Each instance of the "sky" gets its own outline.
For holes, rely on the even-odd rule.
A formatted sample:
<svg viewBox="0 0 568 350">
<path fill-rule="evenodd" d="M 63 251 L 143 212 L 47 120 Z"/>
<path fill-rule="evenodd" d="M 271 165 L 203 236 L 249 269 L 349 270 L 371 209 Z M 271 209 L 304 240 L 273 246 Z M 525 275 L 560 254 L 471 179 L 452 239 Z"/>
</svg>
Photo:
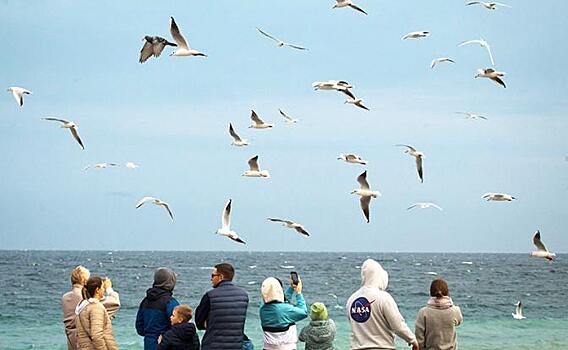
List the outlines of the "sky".
<svg viewBox="0 0 568 350">
<path fill-rule="evenodd" d="M 0 0 L 0 34 L 4 39 L 0 79 L 0 149 L 1 178 L 0 249 L 328 251 L 429 252 L 532 252 L 532 234 L 538 229 L 550 251 L 568 252 L 566 200 L 568 192 L 567 41 L 557 39 L 564 31 L 568 2 L 508 1 L 512 7 L 490 11 L 458 1 L 356 1 L 369 16 L 345 8 L 332 10 L 335 1 L 54 1 L 30 2 Z M 144 35 L 158 35 L 171 40 L 168 17 L 173 16 L 190 45 L 209 57 L 169 57 L 170 47 L 159 58 L 137 63 Z M 490 43 L 497 69 L 505 72 L 506 89 L 487 79 L 473 79 L 477 69 L 491 67 L 485 49 L 474 45 L 458 47 L 459 42 L 482 37 Z M 347 80 L 371 111 L 344 104 L 345 97 L 340 92 L 312 90 L 313 81 Z M 358 187 L 356 177 L 366 169 L 371 188 L 383 194 L 371 202 L 371 223 L 366 223 L 353 190 Z M 232 227 L 248 244 L 240 245 L 216 234 L 222 210 L 229 197 L 233 200 Z M 395 144 L 409 144 L 424 152 L 424 183 L 419 183 L 413 159 Z M 258 154 L 261 167 L 271 172 L 271 179 L 241 177 L 249 158 Z M 75 122 L 85 145 L 83 152 L 68 131 L 43 117 L 61 117 Z M 267 220 L 270 216 L 301 222 L 311 234 L 308 238 Z M 150 205 L 134 208 L 143 196 L 155 196 L 169 203 L 175 218 L 173 223 L 162 208 Z M 256 31 L 256 27 L 291 43 L 308 47 L 307 52 L 279 47 Z M 140 169 L 115 168 L 83 171 L 84 167 L 98 162 L 139 163 Z M 20 109 L 6 88 L 17 85 L 33 91 Z M 251 109 L 276 126 L 269 130 L 249 129 Z M 518 198 L 512 202 L 486 202 L 480 198 L 485 192 L 506 192 Z M 338 154 L 353 152 L 370 162 L 366 167 L 337 161 Z M 227 130 L 230 121 L 250 146 L 234 148 Z M 405 33 L 427 29 L 432 35 L 418 40 L 400 40 Z M 433 202 L 445 209 L 405 209 L 415 202 Z M 288 127 L 277 112 L 279 108 L 301 121 Z M 466 120 L 458 111 L 480 113 L 489 120 Z M 431 60 L 444 55 L 456 61 L 429 68 Z"/>
</svg>

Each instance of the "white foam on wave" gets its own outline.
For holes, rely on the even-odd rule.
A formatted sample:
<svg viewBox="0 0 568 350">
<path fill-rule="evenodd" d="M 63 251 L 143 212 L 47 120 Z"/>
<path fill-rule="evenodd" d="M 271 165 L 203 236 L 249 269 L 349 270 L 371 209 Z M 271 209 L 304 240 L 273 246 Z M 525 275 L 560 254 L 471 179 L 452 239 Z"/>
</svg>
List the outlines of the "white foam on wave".
<svg viewBox="0 0 568 350">
<path fill-rule="evenodd" d="M 280 268 L 285 269 L 292 269 L 296 267 L 293 265 L 280 265 Z"/>
</svg>

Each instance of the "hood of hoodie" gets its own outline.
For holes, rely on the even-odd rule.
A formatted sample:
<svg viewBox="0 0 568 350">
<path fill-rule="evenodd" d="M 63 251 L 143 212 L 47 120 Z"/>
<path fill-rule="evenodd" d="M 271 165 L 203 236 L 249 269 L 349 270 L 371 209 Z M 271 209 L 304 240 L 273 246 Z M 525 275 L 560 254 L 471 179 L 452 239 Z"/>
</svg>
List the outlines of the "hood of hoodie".
<svg viewBox="0 0 568 350">
<path fill-rule="evenodd" d="M 78 315 L 90 304 L 97 303 L 99 302 L 99 300 L 95 298 L 90 298 L 86 300 L 83 300 L 76 306 L 75 310 L 75 314 Z"/>
<path fill-rule="evenodd" d="M 261 292 L 264 303 L 267 303 L 276 301 L 280 302 L 284 302 L 284 295 L 282 287 L 280 283 L 277 279 L 273 277 L 269 277 L 264 280 L 261 287 Z"/>
<path fill-rule="evenodd" d="M 193 338 L 191 337 L 196 336 L 195 324 L 188 322 L 183 322 L 185 323 L 180 323 L 176 324 L 171 327 L 171 331 L 175 334 L 176 338 L 177 338 L 183 342 L 188 343 Z"/>
<path fill-rule="evenodd" d="M 177 281 L 176 275 L 175 275 L 174 271 L 169 268 L 162 267 L 155 270 L 154 278 L 153 287 L 164 289 L 171 291 L 173 291 Z"/>
<path fill-rule="evenodd" d="M 372 259 L 367 259 L 361 267 L 361 272 L 362 286 L 367 287 L 373 288 L 377 288 L 381 290 L 386 290 L 388 283 L 388 274 L 382 267 L 378 262 Z"/>
<path fill-rule="evenodd" d="M 162 288 L 151 287 L 153 288 L 149 288 L 146 292 L 146 297 L 151 301 L 155 301 L 163 297 L 165 296 L 163 295 L 171 296 L 172 292 L 170 290 L 160 289 Z"/>
<path fill-rule="evenodd" d="M 320 320 L 316 321 L 310 321 L 310 325 L 311 327 L 310 331 L 305 333 L 304 335 L 306 338 L 306 342 L 317 343 L 329 343 L 333 341 L 335 337 L 335 333 L 331 325 L 330 320 Z"/>
</svg>

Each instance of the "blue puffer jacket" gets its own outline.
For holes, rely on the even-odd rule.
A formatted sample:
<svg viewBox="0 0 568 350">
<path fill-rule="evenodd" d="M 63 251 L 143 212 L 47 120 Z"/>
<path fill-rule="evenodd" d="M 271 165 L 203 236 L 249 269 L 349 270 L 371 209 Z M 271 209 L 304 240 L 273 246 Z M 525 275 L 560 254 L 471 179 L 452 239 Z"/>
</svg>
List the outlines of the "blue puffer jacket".
<svg viewBox="0 0 568 350">
<path fill-rule="evenodd" d="M 138 334 L 144 337 L 144 350 L 157 350 L 157 339 L 159 335 L 167 331 L 170 327 L 170 318 L 174 308 L 180 303 L 172 296 L 172 292 L 164 289 L 152 287 L 146 291 L 146 296 L 142 301 L 138 310 L 136 321 L 136 329 Z"/>
</svg>

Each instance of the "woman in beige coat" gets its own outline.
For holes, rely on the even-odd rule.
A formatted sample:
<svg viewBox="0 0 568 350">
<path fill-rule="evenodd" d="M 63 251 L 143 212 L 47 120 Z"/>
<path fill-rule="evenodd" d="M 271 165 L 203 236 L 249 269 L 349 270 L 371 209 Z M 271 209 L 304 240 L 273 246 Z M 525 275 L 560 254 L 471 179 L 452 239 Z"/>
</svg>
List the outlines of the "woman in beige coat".
<svg viewBox="0 0 568 350">
<path fill-rule="evenodd" d="M 108 314 L 105 308 L 101 302 L 104 296 L 103 281 L 99 276 L 89 278 L 83 290 L 83 301 L 77 307 L 75 312 L 77 316 L 76 322 L 77 332 L 77 348 L 80 350 L 117 350 L 118 348 L 112 332 L 112 325 Z"/>
</svg>

